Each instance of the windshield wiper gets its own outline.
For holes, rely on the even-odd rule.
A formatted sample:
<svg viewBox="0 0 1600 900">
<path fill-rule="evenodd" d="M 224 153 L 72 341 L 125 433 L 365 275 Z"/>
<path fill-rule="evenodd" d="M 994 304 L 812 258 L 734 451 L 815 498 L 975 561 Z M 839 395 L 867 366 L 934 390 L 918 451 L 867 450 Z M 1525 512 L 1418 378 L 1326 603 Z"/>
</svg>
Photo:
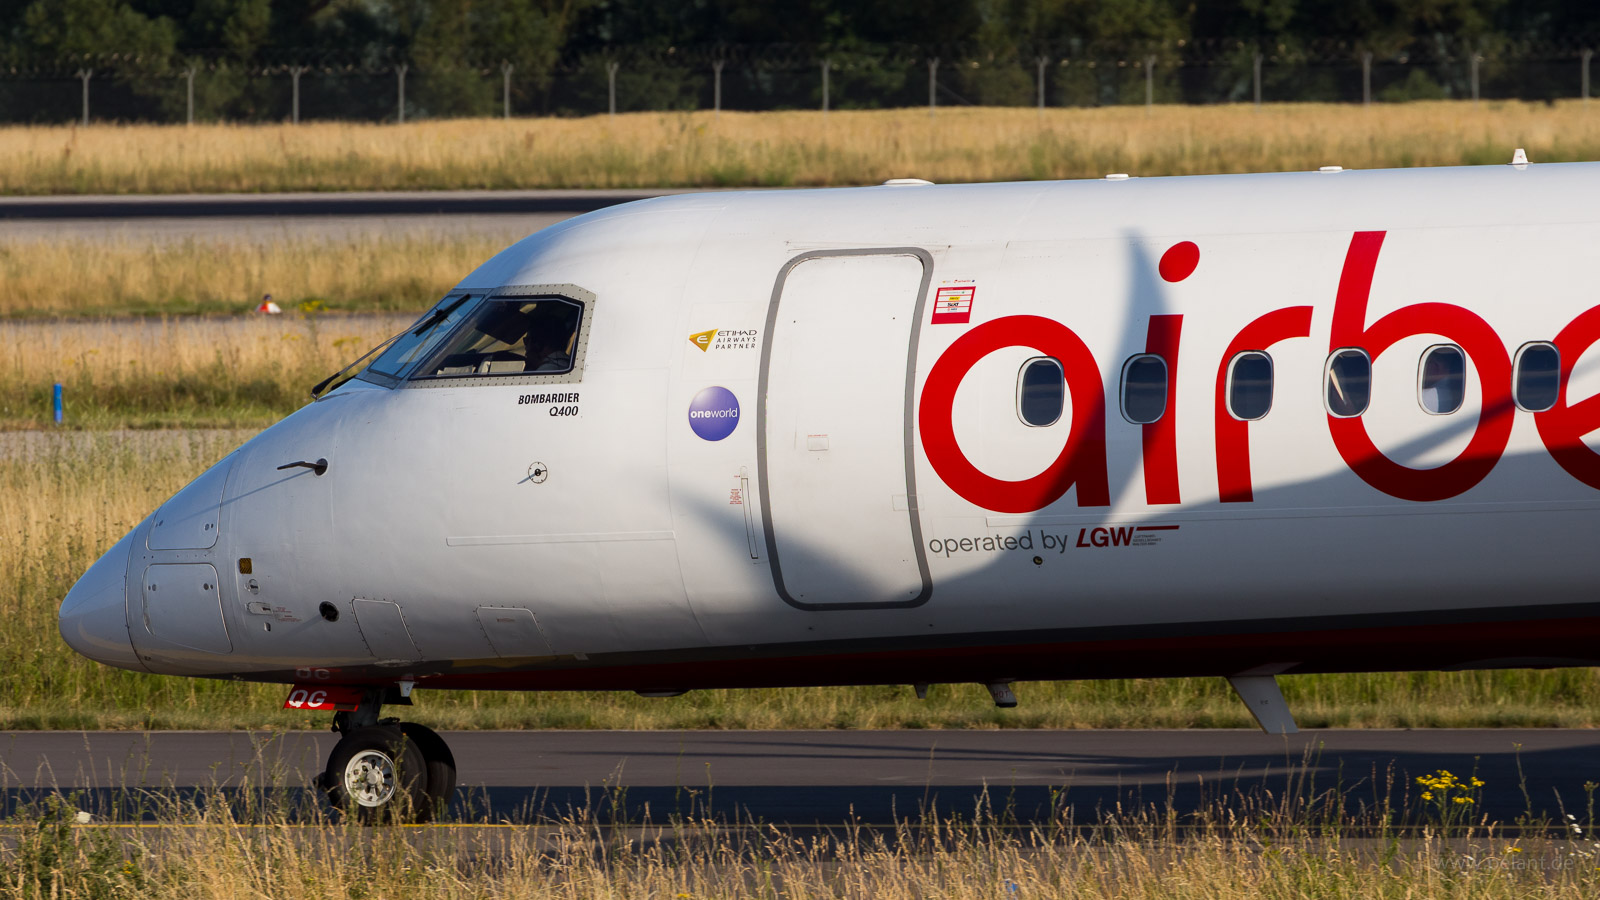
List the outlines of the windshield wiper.
<svg viewBox="0 0 1600 900">
<path fill-rule="evenodd" d="M 354 361 L 348 364 L 332 375 L 315 385 L 310 392 L 313 399 L 319 399 L 325 388 L 345 374 L 407 334 L 408 328 L 388 338 Z M 344 384 L 341 380 L 340 385 Z"/>
<path fill-rule="evenodd" d="M 409 326 L 385 340 L 354 361 L 348 364 L 332 375 L 315 385 L 310 392 L 313 399 L 319 399 L 325 389 L 331 390 L 343 384 L 343 380 L 331 388 L 329 386 L 343 375 L 391 345 L 409 332 L 414 336 L 422 336 L 447 318 L 453 312 L 469 299 L 471 295 L 465 295 L 437 309 L 414 328 Z"/>
<path fill-rule="evenodd" d="M 469 295 L 464 295 L 447 305 L 439 308 L 431 315 L 416 327 L 412 334 L 416 336 L 421 336 L 441 322 L 469 299 Z"/>
</svg>

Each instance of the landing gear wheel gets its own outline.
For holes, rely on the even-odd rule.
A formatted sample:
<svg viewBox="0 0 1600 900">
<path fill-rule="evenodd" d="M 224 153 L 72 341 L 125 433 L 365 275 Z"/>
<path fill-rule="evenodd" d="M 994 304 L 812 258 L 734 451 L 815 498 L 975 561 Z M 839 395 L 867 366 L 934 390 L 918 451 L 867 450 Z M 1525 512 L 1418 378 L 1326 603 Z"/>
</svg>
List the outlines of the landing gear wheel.
<svg viewBox="0 0 1600 900">
<path fill-rule="evenodd" d="M 408 722 L 400 724 L 400 728 L 409 741 L 417 746 L 425 760 L 427 805 L 419 812 L 418 821 L 427 821 L 441 816 L 454 795 L 457 778 L 456 765 L 453 756 L 446 743 L 436 732 L 424 725 Z"/>
<path fill-rule="evenodd" d="M 420 749 L 396 725 L 380 725 L 359 728 L 345 734 L 332 750 L 322 781 L 334 808 L 355 814 L 363 824 L 400 823 L 424 820 L 429 809 L 427 793 L 427 764 Z"/>
</svg>

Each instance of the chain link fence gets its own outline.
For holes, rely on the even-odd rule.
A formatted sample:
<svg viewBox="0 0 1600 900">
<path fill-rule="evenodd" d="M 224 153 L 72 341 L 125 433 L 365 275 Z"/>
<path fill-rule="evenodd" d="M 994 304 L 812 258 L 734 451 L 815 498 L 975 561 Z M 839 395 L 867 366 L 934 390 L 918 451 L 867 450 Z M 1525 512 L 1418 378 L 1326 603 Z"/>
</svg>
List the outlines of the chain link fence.
<svg viewBox="0 0 1600 900">
<path fill-rule="evenodd" d="M 1238 42 L 1187 42 L 1133 47 L 1089 45 L 980 52 L 970 47 L 748 45 L 619 49 L 565 58 L 535 71 L 494 59 L 429 64 L 411 60 L 351 59 L 284 52 L 248 64 L 205 53 L 178 62 L 111 56 L 20 62 L 0 71 L 0 120 L 8 123 L 117 122 L 292 122 L 324 120 L 389 122 L 476 116 L 578 116 L 635 111 L 849 109 L 960 106 L 1088 107 L 1113 105 L 1308 102 L 1365 103 L 1431 99 L 1513 99 L 1537 101 L 1589 97 L 1592 50 L 1587 47 L 1507 43 L 1478 47 L 1440 41 L 1398 49 L 1338 45 L 1265 47 Z"/>
</svg>

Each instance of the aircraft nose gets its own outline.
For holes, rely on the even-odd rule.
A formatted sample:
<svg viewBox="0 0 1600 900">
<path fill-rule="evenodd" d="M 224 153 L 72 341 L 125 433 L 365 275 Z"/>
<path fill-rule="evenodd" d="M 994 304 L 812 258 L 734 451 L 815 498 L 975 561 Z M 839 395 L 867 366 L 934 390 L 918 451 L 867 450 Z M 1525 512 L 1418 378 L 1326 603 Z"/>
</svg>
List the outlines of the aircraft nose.
<svg viewBox="0 0 1600 900">
<path fill-rule="evenodd" d="M 125 609 L 126 581 L 132 538 L 131 532 L 109 550 L 76 582 L 62 602 L 59 612 L 59 628 L 65 642 L 78 653 L 96 661 L 121 668 L 143 670 L 132 645 L 128 630 Z"/>
</svg>

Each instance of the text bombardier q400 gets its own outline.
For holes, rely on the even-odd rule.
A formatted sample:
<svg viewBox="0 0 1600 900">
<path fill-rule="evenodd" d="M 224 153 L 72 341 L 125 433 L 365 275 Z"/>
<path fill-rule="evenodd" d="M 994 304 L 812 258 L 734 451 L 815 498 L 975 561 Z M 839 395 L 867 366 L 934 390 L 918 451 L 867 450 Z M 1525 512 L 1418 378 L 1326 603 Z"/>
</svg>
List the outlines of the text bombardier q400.
<svg viewBox="0 0 1600 900">
<path fill-rule="evenodd" d="M 1277 673 L 1600 665 L 1599 567 L 1592 549 L 1600 513 L 1600 297 L 1592 261 L 1600 239 L 1600 163 L 1466 168 L 844 189 L 672 196 L 605 209 L 532 234 L 472 272 L 416 323 L 321 387 L 316 400 L 246 443 L 164 504 L 98 560 L 61 604 L 60 630 L 74 650 L 110 665 L 148 672 L 290 684 L 289 707 L 332 710 L 340 734 L 322 785 L 372 818 L 406 808 L 424 818 L 454 789 L 454 762 L 433 731 L 379 716 L 423 688 L 496 690 L 627 689 L 651 696 L 726 687 L 979 682 L 1008 706 L 1014 680 L 1221 675 L 1229 677 L 1267 730 L 1294 729 L 1273 678 Z"/>
</svg>

